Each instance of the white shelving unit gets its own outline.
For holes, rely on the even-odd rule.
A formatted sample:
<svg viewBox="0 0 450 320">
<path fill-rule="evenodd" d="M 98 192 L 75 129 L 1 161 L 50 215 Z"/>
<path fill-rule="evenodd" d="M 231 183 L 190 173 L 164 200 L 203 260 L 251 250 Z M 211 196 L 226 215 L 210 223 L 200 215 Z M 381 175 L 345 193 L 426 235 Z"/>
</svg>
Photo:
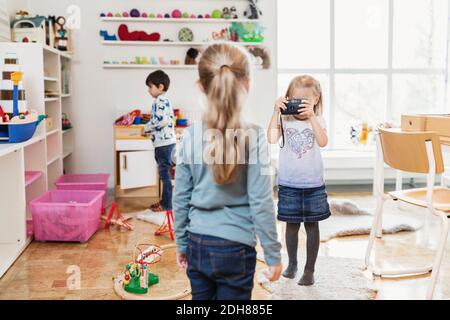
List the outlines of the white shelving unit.
<svg viewBox="0 0 450 320">
<path fill-rule="evenodd" d="M 175 47 L 179 46 L 184 47 L 193 47 L 206 46 L 211 45 L 217 43 L 223 43 L 223 41 L 215 41 L 203 42 L 199 41 L 195 42 L 185 42 L 175 41 L 171 42 L 167 41 L 102 41 L 102 45 L 115 46 L 152 46 Z M 265 44 L 262 42 L 227 42 L 229 43 L 241 46 L 258 46 Z"/>
<path fill-rule="evenodd" d="M 116 22 L 125 23 L 140 22 L 147 23 L 151 22 L 156 23 L 195 23 L 218 24 L 226 24 L 234 22 L 250 23 L 259 22 L 259 20 L 241 19 L 215 19 L 211 18 L 207 19 L 205 18 L 201 19 L 183 18 L 136 18 L 126 17 L 128 18 L 122 17 L 103 17 L 100 19 L 104 22 Z"/>
<path fill-rule="evenodd" d="M 28 203 L 54 186 L 56 179 L 63 174 L 63 169 L 65 162 L 64 157 L 67 146 L 61 128 L 61 117 L 65 99 L 61 99 L 61 67 L 62 61 L 70 61 L 70 56 L 57 50 L 38 44 L 30 43 L 0 43 L 0 60 L 8 53 L 17 53 L 21 69 L 24 73 L 24 85 L 30 110 L 35 110 L 40 114 L 49 115 L 53 121 L 53 127 L 49 128 L 44 121 L 38 128 L 33 138 L 25 142 L 17 144 L 0 144 L 0 218 L 2 222 L 0 226 L 0 278 L 4 274 L 25 249 L 32 240 L 32 218 Z M 58 91 L 59 97 L 45 98 L 45 90 Z"/>
<path fill-rule="evenodd" d="M 103 64 L 103 69 L 170 69 L 191 70 L 197 70 L 198 66 L 196 65 L 166 65 L 138 64 L 108 64 L 107 63 Z M 254 68 L 258 70 L 262 70 L 262 66 L 255 66 Z"/>
</svg>

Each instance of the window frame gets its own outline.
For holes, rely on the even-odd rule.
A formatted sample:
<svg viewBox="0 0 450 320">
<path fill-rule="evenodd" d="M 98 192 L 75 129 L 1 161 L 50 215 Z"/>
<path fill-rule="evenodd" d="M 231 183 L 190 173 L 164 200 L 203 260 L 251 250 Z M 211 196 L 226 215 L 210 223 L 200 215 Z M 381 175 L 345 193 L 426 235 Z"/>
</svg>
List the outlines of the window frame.
<svg viewBox="0 0 450 320">
<path fill-rule="evenodd" d="M 387 77 L 387 98 L 385 110 L 383 110 L 384 114 L 393 108 L 393 79 L 395 75 L 409 74 L 412 75 L 435 75 L 440 76 L 444 75 L 445 79 L 445 92 L 444 103 L 446 112 L 450 111 L 448 104 L 449 92 L 449 59 L 450 37 L 450 3 L 448 7 L 447 32 L 446 55 L 446 60 L 444 68 L 393 68 L 394 46 L 394 18 L 395 14 L 394 5 L 394 0 L 388 0 L 388 43 L 387 47 L 388 63 L 387 68 L 336 68 L 336 36 L 335 32 L 336 18 L 336 0 L 329 0 L 330 4 L 330 68 L 278 68 L 278 75 L 289 74 L 324 74 L 329 76 L 329 115 L 330 119 L 329 124 L 329 132 L 334 134 L 336 125 L 334 120 L 336 113 L 336 76 L 348 74 L 365 75 L 383 75 Z M 329 149 L 333 150 L 337 150 L 335 143 L 335 135 L 330 133 L 329 142 L 330 140 Z"/>
</svg>

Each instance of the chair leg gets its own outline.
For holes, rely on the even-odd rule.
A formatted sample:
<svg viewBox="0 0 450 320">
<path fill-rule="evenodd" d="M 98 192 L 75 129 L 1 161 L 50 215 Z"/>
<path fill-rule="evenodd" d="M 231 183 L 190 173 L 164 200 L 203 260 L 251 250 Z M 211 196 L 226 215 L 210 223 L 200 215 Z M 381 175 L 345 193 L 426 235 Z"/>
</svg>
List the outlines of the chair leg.
<svg viewBox="0 0 450 320">
<path fill-rule="evenodd" d="M 365 265 L 366 269 L 368 269 L 370 265 L 370 258 L 376 236 L 378 236 L 379 228 L 381 224 L 382 226 L 382 215 L 384 203 L 384 199 L 378 198 L 377 203 L 375 214 L 371 231 L 366 251 L 365 261 Z M 382 227 L 381 229 L 381 236 L 382 234 Z"/>
<path fill-rule="evenodd" d="M 427 299 L 432 301 L 434 293 L 438 278 L 444 252 L 448 236 L 449 228 L 449 224 L 448 219 L 445 215 L 441 215 L 442 229 L 440 240 L 437 251 L 433 266 L 431 278 L 431 283 L 427 292 Z"/>
</svg>

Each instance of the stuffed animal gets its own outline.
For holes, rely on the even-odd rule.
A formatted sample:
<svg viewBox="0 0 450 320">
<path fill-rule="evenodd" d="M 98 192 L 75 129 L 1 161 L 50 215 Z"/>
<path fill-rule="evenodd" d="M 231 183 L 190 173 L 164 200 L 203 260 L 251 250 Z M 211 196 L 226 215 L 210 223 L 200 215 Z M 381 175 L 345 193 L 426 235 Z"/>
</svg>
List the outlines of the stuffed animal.
<svg viewBox="0 0 450 320">
<path fill-rule="evenodd" d="M 248 19 L 255 20 L 259 19 L 263 14 L 261 10 L 259 9 L 258 4 L 258 0 L 247 0 L 249 1 L 249 5 L 247 9 L 244 12 L 244 16 L 248 18 Z"/>
<path fill-rule="evenodd" d="M 253 56 L 254 57 L 260 61 L 256 62 L 264 68 L 262 69 L 270 69 L 271 65 L 271 61 L 269 53 L 267 48 L 257 47 L 249 47 L 248 49 L 249 51 Z"/>
<path fill-rule="evenodd" d="M 232 18 L 231 13 L 231 12 L 230 8 L 226 7 L 224 7 L 222 13 L 222 18 L 225 19 L 230 19 Z"/>
<path fill-rule="evenodd" d="M 121 24 L 118 30 L 118 35 L 120 40 L 123 41 L 149 41 L 156 42 L 160 40 L 161 36 L 159 33 L 155 33 L 149 34 L 143 31 L 139 31 L 129 32 L 128 26 L 124 24 Z"/>
<path fill-rule="evenodd" d="M 238 19 L 238 17 L 237 10 L 235 6 L 232 6 L 230 9 L 230 14 L 232 19 Z"/>
<path fill-rule="evenodd" d="M 198 49 L 194 48 L 191 48 L 187 51 L 185 61 L 185 65 L 194 65 L 198 64 L 198 59 L 200 55 L 200 51 Z"/>
</svg>

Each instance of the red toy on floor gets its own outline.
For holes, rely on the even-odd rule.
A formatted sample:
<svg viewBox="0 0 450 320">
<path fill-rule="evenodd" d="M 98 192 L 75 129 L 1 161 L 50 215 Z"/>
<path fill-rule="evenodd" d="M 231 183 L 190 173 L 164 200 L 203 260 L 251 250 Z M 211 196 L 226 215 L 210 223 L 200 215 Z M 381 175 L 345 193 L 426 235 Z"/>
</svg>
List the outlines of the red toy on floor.
<svg viewBox="0 0 450 320">
<path fill-rule="evenodd" d="M 158 33 L 153 33 L 149 34 L 143 31 L 136 31 L 130 32 L 128 26 L 124 24 L 123 24 L 119 26 L 118 33 L 119 39 L 122 41 L 150 41 L 155 42 L 160 41 L 161 35 Z"/>
</svg>

